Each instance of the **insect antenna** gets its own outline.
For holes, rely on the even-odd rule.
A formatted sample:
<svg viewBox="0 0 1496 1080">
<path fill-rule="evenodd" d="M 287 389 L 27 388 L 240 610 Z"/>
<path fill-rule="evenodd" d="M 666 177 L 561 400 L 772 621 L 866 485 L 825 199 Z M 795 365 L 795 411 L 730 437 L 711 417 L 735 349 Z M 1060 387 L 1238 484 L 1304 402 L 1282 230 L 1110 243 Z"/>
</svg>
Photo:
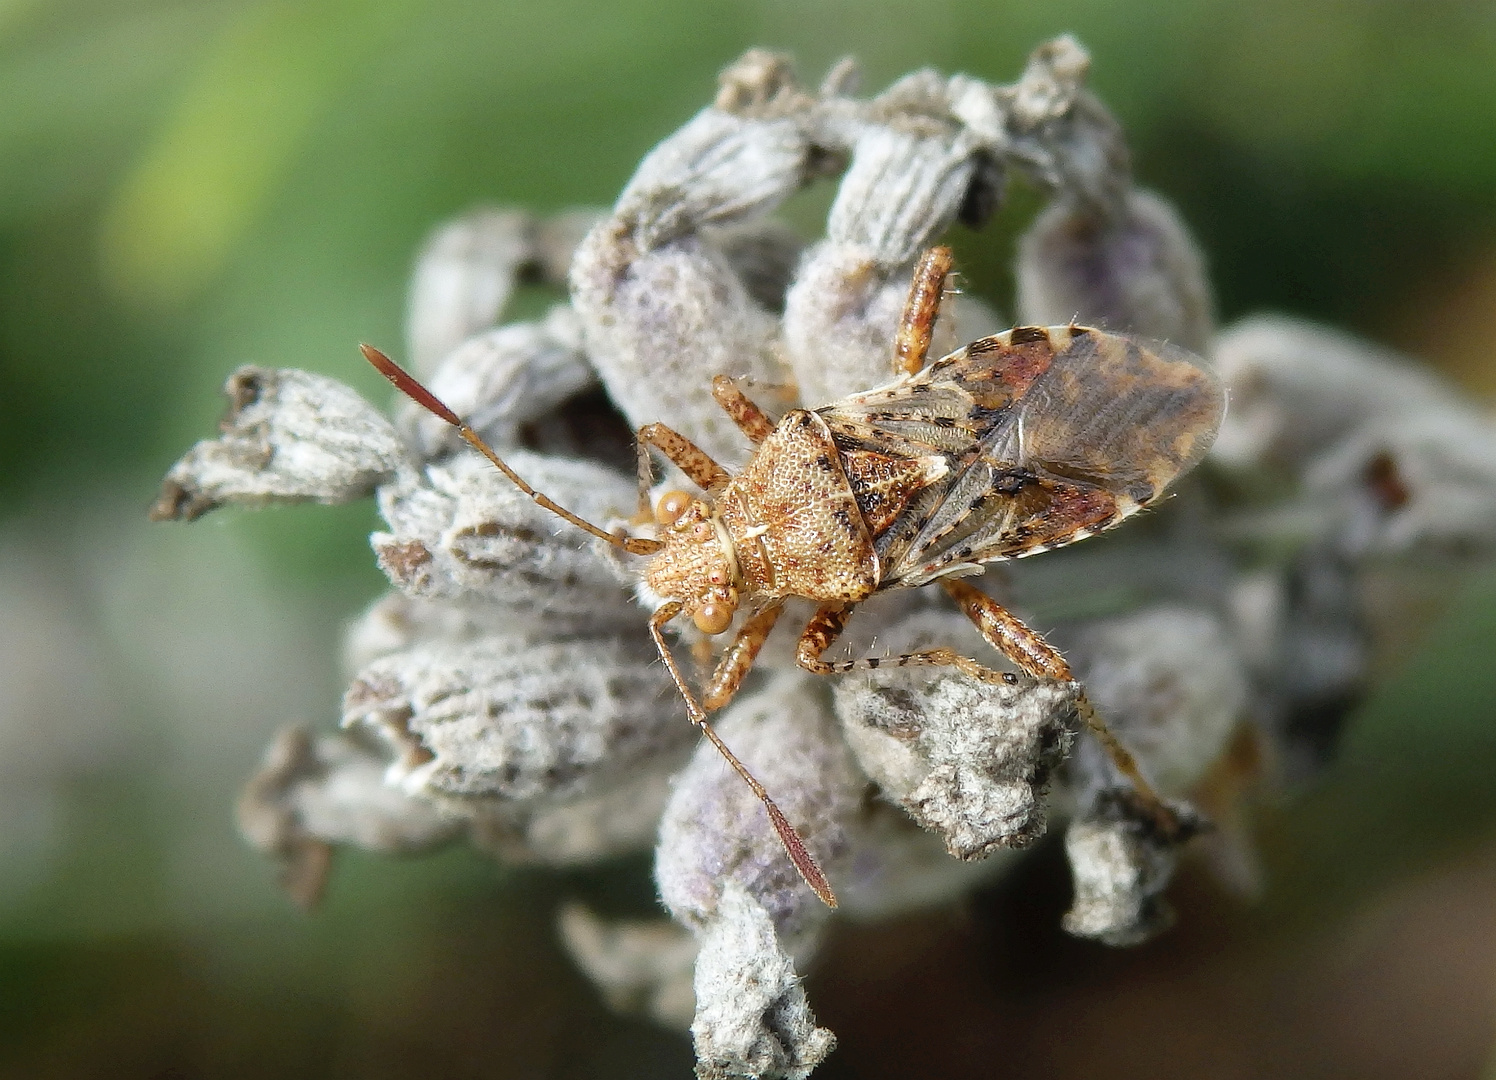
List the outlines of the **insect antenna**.
<svg viewBox="0 0 1496 1080">
<path fill-rule="evenodd" d="M 401 392 L 456 429 L 465 441 L 485 457 L 525 494 L 541 507 L 559 516 L 590 534 L 636 555 L 652 555 L 663 549 L 663 542 L 642 538 L 627 538 L 613 534 L 569 511 L 533 488 L 508 466 L 490 446 L 463 420 L 424 386 L 379 349 L 367 344 L 361 344 L 360 349 L 366 359 Z"/>
<path fill-rule="evenodd" d="M 673 600 L 656 611 L 649 624 L 651 634 L 660 656 L 684 701 L 691 720 L 762 803 L 786 853 L 804 881 L 824 904 L 832 908 L 839 906 L 836 897 L 824 873 L 798 833 L 785 817 L 763 785 L 725 743 L 708 721 L 706 714 L 688 688 L 674 657 L 663 637 L 662 627 L 682 612 L 683 604 Z"/>
</svg>

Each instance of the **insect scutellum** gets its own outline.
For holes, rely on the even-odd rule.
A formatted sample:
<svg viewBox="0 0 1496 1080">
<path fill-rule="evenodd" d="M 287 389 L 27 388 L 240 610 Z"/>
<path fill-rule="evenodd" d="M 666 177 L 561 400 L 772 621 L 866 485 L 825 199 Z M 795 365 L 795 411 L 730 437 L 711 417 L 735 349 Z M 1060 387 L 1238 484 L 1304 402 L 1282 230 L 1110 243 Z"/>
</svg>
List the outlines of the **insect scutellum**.
<svg viewBox="0 0 1496 1080">
<path fill-rule="evenodd" d="M 810 672 L 828 674 L 890 666 L 948 666 L 987 683 L 1014 679 L 944 647 L 888 658 L 824 661 L 857 603 L 878 592 L 938 583 L 999 653 L 1030 678 L 1075 682 L 1067 661 L 1041 636 L 964 578 L 991 563 L 1062 546 L 1109 528 L 1149 504 L 1206 453 L 1225 409 L 1222 386 L 1184 351 L 1086 327 L 1022 327 L 968 344 L 929 365 L 925 362 L 953 258 L 940 246 L 920 258 L 893 344 L 893 382 L 814 410 L 794 409 L 774 423 L 724 375 L 713 380 L 713 396 L 757 449 L 735 476 L 676 431 L 655 422 L 638 431 L 641 502 L 653 474 L 649 448 L 660 450 L 704 495 L 669 490 L 652 509 L 660 539 L 631 538 L 609 532 L 561 507 L 528 485 L 460 418 L 384 354 L 365 344 L 362 352 L 397 388 L 450 424 L 536 503 L 600 539 L 648 559 L 643 584 L 659 601 L 648 629 L 694 723 L 760 798 L 794 866 L 824 903 L 837 903 L 821 868 L 767 792 L 710 727 L 706 715 L 726 705 L 742 684 L 789 597 L 811 600 L 819 606 L 798 640 L 797 663 Z M 665 625 L 683 614 L 710 637 L 727 632 L 741 609 L 745 615 L 698 701 L 663 635 Z M 1160 831 L 1174 835 L 1184 827 L 1079 689 L 1076 710 Z"/>
</svg>

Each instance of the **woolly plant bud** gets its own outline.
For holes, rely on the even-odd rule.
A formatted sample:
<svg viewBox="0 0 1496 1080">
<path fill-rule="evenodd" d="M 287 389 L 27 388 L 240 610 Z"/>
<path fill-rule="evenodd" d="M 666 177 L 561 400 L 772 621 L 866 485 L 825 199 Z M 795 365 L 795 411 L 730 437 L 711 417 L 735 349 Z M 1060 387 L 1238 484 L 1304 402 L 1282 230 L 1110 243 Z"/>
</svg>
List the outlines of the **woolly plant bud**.
<svg viewBox="0 0 1496 1080">
<path fill-rule="evenodd" d="M 1012 85 L 993 87 L 966 76 L 954 76 L 947 89 L 950 114 L 964 124 L 973 139 L 994 158 L 1022 171 L 1040 185 L 1104 212 L 1116 207 L 1130 186 L 1130 159 L 1121 129 L 1104 105 L 1083 87 L 1090 68 L 1090 55 L 1074 38 L 1064 35 L 1035 48 L 1020 79 Z"/>
<path fill-rule="evenodd" d="M 1346 441 L 1313 463 L 1305 478 L 1305 498 L 1320 506 L 1341 504 L 1336 544 L 1351 556 L 1425 554 L 1467 557 L 1489 553 L 1496 545 L 1496 424 L 1481 411 L 1463 402 L 1448 408 L 1409 408 L 1403 416 L 1369 421 Z"/>
<path fill-rule="evenodd" d="M 153 520 L 193 520 L 221 504 L 313 501 L 338 504 L 368 495 L 376 485 L 411 466 L 409 455 L 391 424 L 359 395 L 337 380 L 297 370 L 245 366 L 234 372 L 224 389 L 231 403 L 217 439 L 199 442 L 169 470 L 150 515 Z"/>
<path fill-rule="evenodd" d="M 572 395 L 597 381 L 583 350 L 581 322 L 569 306 L 557 305 L 541 321 L 511 324 L 473 336 L 451 350 L 427 382 L 429 389 L 493 446 L 504 448 L 517 442 L 520 427 L 550 411 Z M 403 396 L 397 406 L 397 420 L 423 458 L 430 459 L 466 445 L 453 426 Z"/>
<path fill-rule="evenodd" d="M 580 796 L 563 787 L 557 796 L 548 796 L 520 804 L 505 804 L 501 812 L 491 803 L 481 803 L 482 811 L 473 817 L 471 836 L 475 846 L 510 861 L 560 866 L 576 866 L 651 848 L 656 840 L 659 821 L 669 795 L 671 777 L 683 765 L 691 750 L 691 728 L 678 718 L 669 715 L 663 719 L 674 727 L 661 735 L 661 748 L 623 773 L 600 774 Z M 464 805 L 443 801 L 445 809 Z"/>
<path fill-rule="evenodd" d="M 835 1035 L 817 1025 L 792 959 L 780 948 L 770 912 L 744 883 L 730 878 L 724 881 L 711 918 L 701 932 L 694 980 L 696 1011 L 691 1027 L 699 1080 L 723 1080 L 746 1077 L 764 1080 L 804 1080 L 835 1046 Z"/>
<path fill-rule="evenodd" d="M 622 1013 L 641 1013 L 671 1028 L 688 1028 L 696 1011 L 692 971 L 700 948 L 691 932 L 668 920 L 606 920 L 579 903 L 567 903 L 559 911 L 558 926 L 561 942 L 578 967 L 592 980 L 612 1008 Z"/>
<path fill-rule="evenodd" d="M 937 239 L 962 208 L 976 172 L 974 144 L 953 126 L 926 121 L 920 133 L 889 125 L 865 125 L 856 143 L 851 165 L 843 178 L 828 221 L 828 239 L 811 248 L 786 299 L 783 331 L 785 349 L 805 403 L 814 406 L 886 382 L 890 377 L 891 342 L 908 292 L 910 266 L 919 253 Z M 936 341 L 954 345 L 949 312 Z"/>
<path fill-rule="evenodd" d="M 855 144 L 851 165 L 842 179 L 827 221 L 827 237 L 831 243 L 860 250 L 877 268 L 884 269 L 910 264 L 958 215 L 973 180 L 975 145 L 955 127 L 935 134 L 920 134 L 881 125 L 867 127 Z"/>
<path fill-rule="evenodd" d="M 512 629 L 514 621 L 513 609 L 480 599 L 441 602 L 418 599 L 392 590 L 380 598 L 348 626 L 343 645 L 344 669 L 351 675 L 376 659 L 420 644 L 465 643 L 479 637 Z"/>
<path fill-rule="evenodd" d="M 402 757 L 396 766 L 407 790 L 457 797 L 485 797 L 508 801 L 573 797 L 689 739 L 691 729 L 675 719 L 672 681 L 642 646 L 634 649 L 614 640 L 570 639 L 540 642 L 514 634 L 488 636 L 464 645 L 419 646 L 375 660 L 358 675 L 344 697 L 343 724 L 364 728 L 386 740 Z"/>
<path fill-rule="evenodd" d="M 1232 387 L 1232 405 L 1211 456 L 1236 470 L 1274 469 L 1303 485 L 1297 513 L 1255 521 L 1253 531 L 1269 536 L 1287 531 L 1297 540 L 1324 538 L 1348 557 L 1412 552 L 1466 555 L 1488 551 L 1496 534 L 1496 425 L 1435 374 L 1418 368 L 1404 357 L 1339 332 L 1280 316 L 1245 320 L 1221 335 L 1217 351 L 1218 368 Z"/>
<path fill-rule="evenodd" d="M 1017 269 L 1018 318 L 1026 324 L 1051 325 L 1074 321 L 1178 344 L 1202 354 L 1207 350 L 1213 331 L 1213 303 L 1203 257 L 1176 211 L 1161 197 L 1133 189 L 1120 198 L 1115 211 L 1063 196 L 1038 216 L 1020 242 Z"/>
<path fill-rule="evenodd" d="M 1239 321 L 1220 333 L 1214 354 L 1215 368 L 1231 388 L 1231 404 L 1211 453 L 1214 461 L 1239 469 L 1266 468 L 1302 473 L 1307 464 L 1370 422 L 1388 426 L 1415 412 L 1467 409 L 1452 387 L 1429 371 L 1418 368 L 1409 358 L 1337 330 L 1281 315 L 1260 315 Z"/>
<path fill-rule="evenodd" d="M 627 591 L 634 576 L 616 560 L 612 547 L 583 533 L 536 504 L 477 453 L 463 453 L 441 464 L 427 466 L 424 483 L 395 484 L 380 491 L 380 511 L 392 531 L 370 537 L 380 565 L 395 585 L 410 596 L 426 599 L 487 598 L 556 628 L 638 627 L 639 614 Z M 618 474 L 598 465 L 515 451 L 506 460 L 535 487 L 591 521 L 602 523 L 622 518 L 638 501 L 635 487 Z"/>
<path fill-rule="evenodd" d="M 724 888 L 736 881 L 767 911 L 781 934 L 795 937 L 819 928 L 828 911 L 802 880 L 782 846 L 758 797 L 705 740 L 678 778 L 662 820 L 655 872 L 663 902 L 678 920 L 698 931 L 716 919 Z M 714 725 L 723 740 L 766 788 L 834 884 L 841 858 L 847 852 L 849 822 L 855 815 L 865 786 L 811 677 L 802 673 L 778 673 L 760 690 L 741 694 Z"/>
<path fill-rule="evenodd" d="M 1016 849 L 996 851 L 986 859 L 967 861 L 951 858 L 940 836 L 924 829 L 899 808 L 883 800 L 866 800 L 853 837 L 852 851 L 837 882 L 838 914 L 860 921 L 878 921 L 953 902 L 980 885 L 1004 873 L 1022 855 Z"/>
<path fill-rule="evenodd" d="M 634 241 L 626 224 L 613 217 L 591 232 L 579 250 L 572 269 L 573 303 L 585 326 L 588 351 L 611 397 L 634 427 L 660 421 L 683 434 L 716 459 L 730 464 L 746 459 L 748 442 L 711 396 L 711 379 L 720 374 L 764 384 L 782 384 L 789 376 L 770 348 L 778 332 L 776 317 L 755 301 L 725 255 L 701 237 L 683 237 L 670 244 L 647 252 Z"/>
<path fill-rule="evenodd" d="M 279 862 L 281 883 L 296 902 L 305 909 L 316 905 L 324 890 L 332 846 L 345 843 L 384 853 L 407 853 L 432 849 L 454 839 L 463 829 L 460 822 L 442 815 L 435 807 L 385 783 L 385 760 L 341 737 L 314 739 L 304 728 L 282 729 L 268 748 L 261 767 L 246 784 L 236 808 L 240 832 L 251 845 Z"/>
<path fill-rule="evenodd" d="M 894 668 L 862 673 L 837 680 L 836 705 L 845 737 L 865 771 L 922 826 L 940 834 L 950 855 L 963 860 L 982 859 L 999 848 L 1025 845 L 1043 833 L 1046 821 L 1045 796 L 1049 781 L 1074 740 L 1077 721 L 1075 684 L 1017 679 L 1014 684 L 987 684 L 953 671 L 922 672 Z M 928 647 L 948 619 L 923 615 L 891 628 L 884 640 L 899 652 Z"/>
<path fill-rule="evenodd" d="M 535 258 L 535 220 L 528 212 L 484 207 L 442 225 L 425 240 L 415 264 L 410 285 L 407 315 L 407 335 L 411 368 L 421 376 L 432 372 L 460 342 L 497 322 L 517 283 L 521 270 Z"/>
<path fill-rule="evenodd" d="M 1248 682 L 1244 664 L 1219 618 L 1207 611 L 1170 605 L 1091 623 L 1063 635 L 1074 668 L 1101 716 L 1137 758 L 1148 778 L 1168 795 L 1184 795 L 1221 755 L 1247 708 Z M 1100 747 L 1087 739 L 1074 761 L 1099 786 L 1110 786 L 1110 768 Z"/>
<path fill-rule="evenodd" d="M 803 184 L 811 164 L 811 146 L 800 123 L 785 109 L 750 106 L 731 112 L 715 107 L 705 109 L 645 157 L 619 198 L 614 216 L 628 225 L 641 248 L 648 251 L 708 224 L 723 224 L 766 213 Z"/>
<path fill-rule="evenodd" d="M 1172 924 L 1173 914 L 1162 894 L 1174 872 L 1178 847 L 1200 831 L 1200 821 L 1186 805 L 1176 804 L 1173 808 L 1180 818 L 1178 831 L 1165 835 L 1130 789 L 1111 789 L 1099 792 L 1089 809 L 1068 827 L 1065 844 L 1074 882 L 1073 905 L 1062 921 L 1064 929 L 1075 936 L 1092 938 L 1114 947 L 1140 944 Z"/>
</svg>

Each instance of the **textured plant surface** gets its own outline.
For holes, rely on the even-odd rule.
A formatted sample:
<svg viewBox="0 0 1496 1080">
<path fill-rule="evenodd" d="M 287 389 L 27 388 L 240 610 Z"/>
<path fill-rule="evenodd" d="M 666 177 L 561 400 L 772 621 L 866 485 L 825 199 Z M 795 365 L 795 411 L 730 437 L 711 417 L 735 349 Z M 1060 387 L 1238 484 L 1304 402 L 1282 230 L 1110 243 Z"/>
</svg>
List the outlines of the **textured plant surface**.
<svg viewBox="0 0 1496 1080">
<path fill-rule="evenodd" d="M 999 209 L 1010 178 L 1036 185 L 1050 201 L 1019 244 L 1013 320 L 964 295 L 948 303 L 936 343 L 954 346 L 1010 324 L 1084 322 L 1185 345 L 1206 357 L 1231 388 L 1231 408 L 1211 458 L 1164 506 L 1111 536 L 990 573 L 986 585 L 1064 647 L 1092 698 L 1162 792 L 1202 823 L 1192 847 L 1237 889 L 1256 887 L 1242 796 L 1255 783 L 1313 768 L 1415 599 L 1399 585 L 1416 559 L 1420 598 L 1488 551 L 1496 535 L 1496 430 L 1435 378 L 1357 341 L 1288 319 L 1260 317 L 1217 332 L 1203 258 L 1167 201 L 1133 186 L 1119 125 L 1084 87 L 1089 57 L 1064 37 L 1040 47 L 1012 86 L 920 70 L 870 99 L 856 96 L 856 68 L 839 64 L 816 91 L 799 86 L 783 58 L 754 50 L 723 74 L 717 100 L 645 157 L 611 213 L 475 212 L 437 231 L 419 257 L 411 291 L 410 364 L 538 489 L 603 526 L 629 528 L 636 497 L 624 426 L 664 421 L 731 466 L 750 448 L 709 394 L 713 375 L 730 374 L 768 409 L 820 404 L 888 380 L 891 339 L 914 258 L 958 220 L 976 228 Z M 832 919 L 788 863 L 757 799 L 694 732 L 646 638 L 636 562 L 545 513 L 413 404 L 397 402 L 393 422 L 336 381 L 298 371 L 244 368 L 231 377 L 224 430 L 171 468 L 154 515 L 189 520 L 221 504 L 376 497 L 386 527 L 370 541 L 394 588 L 350 628 L 341 733 L 283 732 L 240 800 L 243 833 L 277 860 L 295 898 L 315 902 L 336 844 L 399 853 L 465 840 L 504 859 L 568 865 L 655 845 L 658 890 L 675 923 L 612 923 L 576 905 L 561 912 L 563 940 L 611 1002 L 692 1030 L 701 1076 L 805 1077 L 833 1047 L 798 981 Z M 1025 681 L 997 688 L 949 672 L 882 670 L 825 681 L 795 668 L 787 630 L 769 643 L 744 691 L 718 720 L 719 732 L 775 796 L 837 888 L 843 918 L 874 919 L 948 901 L 1010 865 L 1013 851 L 1060 823 L 1076 884 L 1068 931 L 1118 945 L 1140 942 L 1169 922 L 1164 895 L 1180 846 L 1154 831 L 1096 745 L 1074 727 L 1074 687 Z M 849 656 L 945 645 L 993 660 L 969 623 L 934 595 L 881 596 L 850 626 Z M 768 214 L 793 192 L 824 178 L 839 178 L 823 238 L 808 243 Z M 569 282 L 571 299 L 534 322 L 496 326 L 518 280 Z"/>
</svg>

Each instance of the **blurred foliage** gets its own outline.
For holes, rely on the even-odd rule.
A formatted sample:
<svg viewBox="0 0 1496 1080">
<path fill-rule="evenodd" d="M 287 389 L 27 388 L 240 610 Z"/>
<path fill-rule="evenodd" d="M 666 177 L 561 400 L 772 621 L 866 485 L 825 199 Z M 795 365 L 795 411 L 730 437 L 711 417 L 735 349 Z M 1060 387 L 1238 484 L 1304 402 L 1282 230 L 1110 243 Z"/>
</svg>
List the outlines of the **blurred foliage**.
<svg viewBox="0 0 1496 1080">
<path fill-rule="evenodd" d="M 717 70 L 752 44 L 790 50 L 811 83 L 843 53 L 861 58 L 869 91 L 922 64 L 1009 82 L 1037 41 L 1070 30 L 1094 53 L 1093 84 L 1128 128 L 1140 177 L 1176 201 L 1210 254 L 1224 319 L 1269 306 L 1332 321 L 1431 358 L 1480 391 L 1496 389 L 1496 5 L 1423 0 L 1118 3 L 1114 0 L 754 0 L 731 4 L 656 0 L 0 0 L 0 527 L 45 538 L 108 505 L 145 508 L 166 465 L 213 426 L 224 376 L 241 362 L 304 367 L 341 377 L 381 401 L 386 393 L 352 346 L 400 343 L 405 272 L 424 232 L 476 202 L 549 209 L 610 202 L 642 154 L 710 98 Z M 544 940 L 551 888 L 458 854 L 411 866 L 345 858 L 327 911 L 307 925 L 283 911 L 262 866 L 236 846 L 226 811 L 261 733 L 196 772 L 131 757 L 67 783 L 64 837 L 50 878 L 0 911 L 0 1038 L 19 1075 L 417 1075 L 597 1075 L 628 1059 L 641 1074 L 683 1073 L 688 1056 L 674 1039 L 607 1016 Z M 1496 598 L 1488 581 L 1362 717 L 1340 771 L 1301 808 L 1273 820 L 1278 898 L 1266 910 L 1324 911 L 1427 855 L 1427 837 L 1476 838 L 1496 819 L 1489 652 Z M 212 560 L 247 559 L 313 648 L 305 720 L 329 717 L 336 684 L 334 626 L 380 588 L 365 542 L 373 511 L 364 507 L 219 514 L 185 541 L 145 534 Z M 1011 241 L 1038 201 L 1022 190 L 990 231 L 956 238 L 970 287 L 1007 307 Z M 80 591 L 60 601 L 118 649 L 105 664 L 119 680 L 122 722 L 155 731 L 161 693 L 131 660 L 128 626 L 94 612 Z M 209 815 L 209 889 L 172 869 L 183 816 Z M 460 1029 L 452 1060 L 422 1057 L 440 1032 Z M 795 216 L 813 227 L 815 196 Z"/>
</svg>

